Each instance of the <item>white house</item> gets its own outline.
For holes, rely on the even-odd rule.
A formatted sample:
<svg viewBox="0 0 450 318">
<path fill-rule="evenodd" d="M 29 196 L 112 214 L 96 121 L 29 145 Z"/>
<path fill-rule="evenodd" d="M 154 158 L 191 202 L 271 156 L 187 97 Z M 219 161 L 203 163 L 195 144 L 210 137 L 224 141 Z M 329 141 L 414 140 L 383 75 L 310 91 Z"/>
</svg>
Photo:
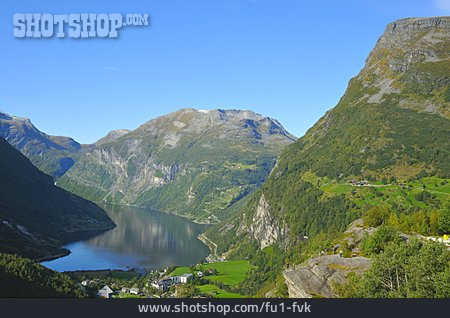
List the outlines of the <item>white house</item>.
<svg viewBox="0 0 450 318">
<path fill-rule="evenodd" d="M 107 285 L 105 285 L 102 289 L 98 291 L 97 296 L 97 297 L 104 298 L 111 298 L 114 293 L 114 291 Z"/>
<path fill-rule="evenodd" d="M 130 290 L 130 294 L 137 295 L 138 295 L 140 290 L 138 289 L 140 288 L 131 288 Z"/>
<path fill-rule="evenodd" d="M 184 284 L 185 284 L 192 280 L 193 278 L 193 274 L 189 274 L 191 273 L 188 274 L 184 274 L 180 276 L 180 282 Z"/>
</svg>

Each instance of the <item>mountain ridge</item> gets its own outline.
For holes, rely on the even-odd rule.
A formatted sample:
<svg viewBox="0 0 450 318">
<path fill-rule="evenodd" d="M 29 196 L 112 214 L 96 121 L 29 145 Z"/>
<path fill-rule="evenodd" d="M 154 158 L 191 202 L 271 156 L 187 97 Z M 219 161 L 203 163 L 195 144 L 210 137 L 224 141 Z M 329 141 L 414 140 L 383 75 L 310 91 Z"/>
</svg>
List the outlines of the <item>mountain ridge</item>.
<svg viewBox="0 0 450 318">
<path fill-rule="evenodd" d="M 4 138 L 12 145 L 30 159 L 32 163 L 44 172 L 56 178 L 62 176 L 74 163 L 82 153 L 92 148 L 90 145 L 83 145 L 77 142 L 73 139 L 69 137 L 49 135 L 41 131 L 34 126 L 29 118 L 17 117 L 0 112 L 0 137 Z"/>
</svg>

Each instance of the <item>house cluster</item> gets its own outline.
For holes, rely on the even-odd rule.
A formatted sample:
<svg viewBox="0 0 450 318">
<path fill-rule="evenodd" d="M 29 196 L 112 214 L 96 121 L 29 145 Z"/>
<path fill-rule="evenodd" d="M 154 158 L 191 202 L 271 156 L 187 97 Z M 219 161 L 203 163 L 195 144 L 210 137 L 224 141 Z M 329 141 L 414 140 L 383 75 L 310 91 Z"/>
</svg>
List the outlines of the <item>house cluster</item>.
<svg viewBox="0 0 450 318">
<path fill-rule="evenodd" d="M 161 279 L 157 280 L 151 281 L 151 287 L 155 288 L 161 291 L 167 291 L 170 287 L 188 283 L 193 280 L 193 274 L 188 273 L 190 274 L 184 274 L 180 276 L 172 276 L 174 277 L 167 276 Z"/>
<path fill-rule="evenodd" d="M 351 180 L 350 183 L 352 186 L 369 186 L 370 184 L 368 180 L 362 180 L 358 181 L 354 180 Z"/>
<path fill-rule="evenodd" d="M 140 289 L 138 288 L 132 288 L 124 287 L 121 289 L 121 293 L 124 294 L 139 295 L 140 291 Z"/>
</svg>

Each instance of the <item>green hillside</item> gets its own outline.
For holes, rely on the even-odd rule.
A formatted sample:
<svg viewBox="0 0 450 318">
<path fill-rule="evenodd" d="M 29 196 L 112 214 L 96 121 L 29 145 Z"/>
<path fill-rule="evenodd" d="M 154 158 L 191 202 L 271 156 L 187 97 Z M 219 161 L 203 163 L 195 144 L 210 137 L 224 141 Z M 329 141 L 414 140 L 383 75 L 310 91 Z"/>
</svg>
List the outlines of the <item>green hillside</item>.
<svg viewBox="0 0 450 318">
<path fill-rule="evenodd" d="M 89 237 L 114 227 L 114 223 L 109 218 L 104 211 L 94 204 L 67 192 L 55 186 L 51 177 L 38 170 L 27 158 L 10 145 L 2 137 L 0 139 L 0 252 L 16 254 L 35 259 L 47 258 L 65 254 L 69 251 L 59 247 L 65 243 Z"/>
<path fill-rule="evenodd" d="M 0 297 L 16 297 L 27 298 L 31 297 L 48 298 L 68 297 L 75 298 L 87 296 L 75 282 L 67 275 L 50 270 L 39 264 L 34 261 L 15 255 L 0 253 Z"/>
<path fill-rule="evenodd" d="M 318 251 L 331 248 L 350 222 L 362 216 L 378 220 L 376 226 L 390 219 L 395 221 L 398 230 L 426 235 L 439 235 L 450 232 L 449 224 L 450 196 L 448 184 L 450 180 L 450 121 L 449 107 L 450 41 L 450 17 L 428 19 L 403 19 L 390 24 L 370 55 L 363 70 L 351 80 L 344 95 L 336 106 L 328 112 L 302 137 L 283 151 L 276 167 L 267 181 L 249 200 L 242 213 L 209 230 L 206 235 L 218 244 L 219 253 L 227 252 L 228 258 L 247 258 L 264 270 L 248 281 L 246 287 L 255 293 L 275 284 L 278 272 L 289 264 L 297 264 Z M 274 264 L 265 270 L 259 264 Z"/>
</svg>

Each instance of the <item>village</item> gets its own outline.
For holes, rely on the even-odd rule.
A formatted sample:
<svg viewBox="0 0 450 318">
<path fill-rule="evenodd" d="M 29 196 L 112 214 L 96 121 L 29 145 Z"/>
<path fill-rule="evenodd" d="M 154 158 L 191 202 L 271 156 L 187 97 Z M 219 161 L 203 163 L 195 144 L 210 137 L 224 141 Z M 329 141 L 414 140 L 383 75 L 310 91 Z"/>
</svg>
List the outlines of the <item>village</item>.
<svg viewBox="0 0 450 318">
<path fill-rule="evenodd" d="M 172 298 L 185 297 L 208 298 L 235 296 L 240 296 L 227 290 L 234 285 L 228 283 L 230 277 L 234 279 L 235 275 L 239 274 L 241 280 L 243 280 L 250 266 L 239 261 L 236 267 L 236 262 L 223 262 L 203 264 L 199 264 L 188 267 L 169 267 L 164 269 L 143 271 L 140 269 L 130 269 L 126 271 L 115 270 L 99 271 L 71 272 L 71 276 L 75 278 L 79 283 L 80 287 L 91 297 L 100 298 Z M 236 273 L 235 267 L 239 272 Z"/>
<path fill-rule="evenodd" d="M 168 276 L 169 268 L 162 271 L 150 271 L 148 275 L 143 275 L 139 271 L 138 275 L 129 281 L 134 287 L 125 286 L 126 281 L 118 279 L 116 280 L 110 280 L 109 284 L 107 283 L 100 289 L 98 291 L 95 296 L 99 298 L 158 298 L 167 297 L 172 298 L 176 297 L 176 288 L 182 284 L 188 284 L 193 283 L 195 274 L 187 273 L 177 276 Z M 85 288 L 97 285 L 103 280 L 96 278 L 91 280 L 87 279 L 81 282 L 81 286 Z M 200 272 L 196 272 L 197 277 L 202 277 L 204 273 Z M 144 286 L 142 286 L 142 277 L 145 281 Z M 165 294 L 172 289 L 173 293 Z"/>
</svg>

